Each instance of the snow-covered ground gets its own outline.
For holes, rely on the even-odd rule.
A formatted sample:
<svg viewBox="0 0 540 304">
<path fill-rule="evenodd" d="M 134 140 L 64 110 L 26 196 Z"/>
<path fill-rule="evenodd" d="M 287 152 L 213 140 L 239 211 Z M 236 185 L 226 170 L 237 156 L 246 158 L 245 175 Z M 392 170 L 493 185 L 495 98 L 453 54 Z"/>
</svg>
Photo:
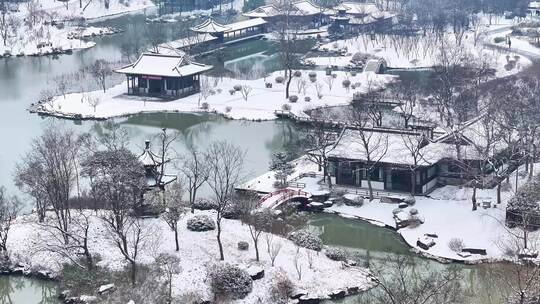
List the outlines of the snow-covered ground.
<svg viewBox="0 0 540 304">
<path fill-rule="evenodd" d="M 138 11 L 145 9 L 154 7 L 155 6 L 151 0 L 110 0 L 108 9 L 105 6 L 105 1 L 100 0 L 86 1 L 82 0 L 82 7 L 81 9 L 80 2 L 81 0 L 72 0 L 67 3 L 54 0 L 38 0 L 38 7 L 48 12 L 52 12 L 60 17 L 60 19 L 65 18 L 69 19 L 77 17 L 83 17 L 87 19 L 94 19 L 103 17 L 116 15 Z M 21 4 L 20 10 L 23 15 L 26 11 L 26 6 Z"/>
<path fill-rule="evenodd" d="M 273 88 L 266 88 L 264 79 L 244 80 L 208 77 L 208 82 L 213 95 L 209 94 L 206 100 L 200 93 L 176 100 L 168 101 L 152 98 L 124 95 L 127 91 L 127 84 L 123 83 L 107 90 L 106 92 L 101 91 L 67 94 L 65 98 L 61 96 L 57 96 L 50 102 L 42 104 L 40 112 L 67 116 L 80 115 L 85 118 L 106 118 L 146 112 L 162 112 L 166 111 L 185 112 L 200 112 L 209 111 L 222 114 L 232 119 L 265 120 L 276 119 L 275 110 L 282 110 L 284 105 L 289 106 L 291 112 L 299 116 L 304 116 L 304 110 L 325 106 L 347 105 L 351 102 L 353 93 L 367 91 L 369 86 L 373 87 L 382 86 L 395 80 L 396 76 L 367 73 L 361 73 L 354 76 L 344 72 L 336 72 L 336 78 L 332 80 L 331 90 L 328 81 L 330 76 L 321 71 L 317 71 L 317 82 L 311 82 L 306 74 L 310 71 L 302 71 L 302 77 L 294 77 L 291 84 L 291 95 L 298 95 L 298 101 L 293 103 L 285 100 L 285 84 L 279 84 L 275 82 L 275 78 L 281 75 L 281 72 L 276 72 L 267 77 L 266 81 L 273 84 Z M 246 100 L 242 97 L 242 92 L 238 91 L 231 95 L 229 91 L 236 85 L 249 86 L 251 90 Z M 342 81 L 346 79 L 358 86 L 354 89 L 343 88 Z M 99 103 L 94 109 L 88 101 L 98 99 Z M 298 82 L 305 82 L 305 90 L 299 89 Z M 208 106 L 208 110 L 202 110 L 205 102 Z M 319 90 L 321 98 L 319 99 L 317 90 Z"/>
<path fill-rule="evenodd" d="M 73 33 L 86 32 L 86 29 L 80 31 L 73 27 L 67 27 L 60 29 L 51 25 L 38 24 L 31 28 L 25 25 L 21 25 L 14 36 L 8 39 L 7 45 L 0 44 L 0 56 L 8 53 L 13 56 L 22 55 L 30 56 L 35 55 L 44 55 L 53 53 L 53 49 L 61 50 L 65 51 L 70 50 L 86 49 L 95 46 L 95 42 L 78 39 L 73 39 Z M 109 34 L 109 29 L 105 28 L 98 28 L 94 27 L 88 30 L 87 34 L 102 35 Z"/>
<path fill-rule="evenodd" d="M 511 46 L 510 50 L 517 50 L 529 53 L 533 56 L 540 57 L 540 48 L 533 45 L 522 37 L 511 36 Z M 492 34 L 487 37 L 488 41 L 493 44 L 501 47 L 508 48 L 508 46 L 505 40 L 501 42 L 497 43 L 495 42 L 495 38 L 505 38 L 513 32 L 510 30 L 498 33 Z"/>
<path fill-rule="evenodd" d="M 390 35 L 386 36 L 378 35 L 372 40 L 370 34 L 364 34 L 356 37 L 332 42 L 319 46 L 320 51 L 343 52 L 344 56 L 324 56 L 308 58 L 317 65 L 332 65 L 345 67 L 351 65 L 351 60 L 355 53 L 369 54 L 376 57 L 385 59 L 389 67 L 396 68 L 424 68 L 434 66 L 437 62 L 441 47 L 441 43 L 432 35 L 406 37 L 408 36 Z M 517 73 L 532 63 L 528 58 L 520 58 L 516 65 L 509 69 L 507 64 L 506 55 L 513 57 L 517 54 L 511 50 L 498 50 L 490 49 L 485 46 L 481 37 L 508 27 L 513 24 L 514 20 L 498 19 L 496 24 L 488 26 L 487 21 L 482 19 L 484 23 L 464 33 L 462 40 L 462 48 L 477 58 L 485 57 L 490 58 L 492 66 L 497 70 L 497 77 L 502 77 Z M 447 33 L 444 39 L 448 45 L 456 44 L 455 34 Z"/>
<path fill-rule="evenodd" d="M 511 242 L 515 242 L 515 238 L 510 235 L 508 228 L 504 226 L 506 205 L 507 201 L 512 197 L 514 192 L 509 189 L 501 193 L 502 205 L 493 206 L 496 201 L 496 189 L 479 189 L 477 195 L 477 202 L 492 201 L 492 207 L 485 209 L 480 205 L 476 211 L 472 211 L 472 188 L 449 186 L 445 186 L 434 191 L 429 197 L 417 196 L 414 206 L 403 209 L 407 214 L 412 208 L 418 210 L 420 217 L 426 221 L 417 227 L 407 227 L 399 229 L 398 232 L 410 246 L 422 252 L 432 256 L 456 260 L 475 261 L 490 259 L 499 260 L 506 258 L 505 251 Z M 365 200 L 363 206 L 357 207 L 342 205 L 335 205 L 327 209 L 330 212 L 335 212 L 347 217 L 358 217 L 363 219 L 370 220 L 392 227 L 396 226 L 392 211 L 397 208 L 397 204 L 382 203 L 377 199 L 371 202 Z M 472 255 L 468 257 L 462 257 L 449 248 L 449 242 L 453 239 L 461 239 L 466 247 L 486 250 L 488 255 Z M 427 251 L 417 246 L 417 240 L 425 236 L 427 234 L 435 234 L 439 237 L 433 239 L 436 244 Z M 538 241 L 540 236 L 540 232 L 530 233 L 530 248 L 534 250 L 540 249 Z M 514 189 L 515 174 L 510 180 L 511 188 Z M 525 182 L 526 178 L 520 176 L 519 181 L 520 186 Z M 521 167 L 521 172 L 525 171 Z"/>
<path fill-rule="evenodd" d="M 264 237 L 260 238 L 259 244 L 261 261 L 257 264 L 248 226 L 237 221 L 224 219 L 222 238 L 226 262 L 237 264 L 243 266 L 258 265 L 265 269 L 265 278 L 254 281 L 253 290 L 245 299 L 232 302 L 235 303 L 272 303 L 268 295 L 277 271 L 283 270 L 298 289 L 306 291 L 309 296 L 325 297 L 332 292 L 353 287 L 359 287 L 360 292 L 373 286 L 368 270 L 360 267 L 343 267 L 342 263 L 330 260 L 323 253 L 313 254 L 313 268 L 309 267 L 306 249 L 300 249 L 300 261 L 302 269 L 302 279 L 298 280 L 293 260 L 298 248 L 289 240 L 276 236 L 272 239 L 275 245 L 279 241 L 283 246 L 276 259 L 274 268 L 272 268 Z M 181 273 L 173 277 L 173 294 L 177 296 L 193 292 L 207 300 L 212 300 L 212 294 L 207 277 L 207 268 L 219 260 L 219 253 L 216 241 L 216 231 L 200 232 L 189 231 L 186 227 L 186 221 L 193 216 L 188 213 L 179 223 L 179 234 L 180 252 L 174 252 L 174 234 L 162 219 L 144 219 L 144 228 L 153 230 L 151 245 L 140 252 L 140 263 L 151 263 L 161 253 L 165 252 L 176 255 L 180 258 Z M 35 216 L 29 215 L 18 218 L 9 233 L 8 247 L 15 262 L 20 262 L 33 269 L 49 270 L 57 273 L 65 259 L 55 254 L 41 250 L 38 246 L 42 238 L 48 238 L 42 227 L 35 223 Z M 92 216 L 90 234 L 90 251 L 102 258 L 98 265 L 115 270 L 125 267 L 126 263 L 116 247 L 107 240 L 105 231 L 99 219 Z M 241 251 L 236 248 L 239 241 L 245 241 L 250 243 L 249 251 Z M 210 211 L 197 211 L 196 214 L 205 214 L 215 217 Z"/>
</svg>

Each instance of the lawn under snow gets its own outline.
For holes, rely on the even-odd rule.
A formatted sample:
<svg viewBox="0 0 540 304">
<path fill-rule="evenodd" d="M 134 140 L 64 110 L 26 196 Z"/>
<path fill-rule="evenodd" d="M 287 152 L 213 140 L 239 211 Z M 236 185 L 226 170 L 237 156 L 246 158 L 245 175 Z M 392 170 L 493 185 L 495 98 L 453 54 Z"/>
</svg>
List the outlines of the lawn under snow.
<svg viewBox="0 0 540 304">
<path fill-rule="evenodd" d="M 226 262 L 238 264 L 242 266 L 258 265 L 264 268 L 265 272 L 264 278 L 254 281 L 253 290 L 245 299 L 236 301 L 233 303 L 272 303 L 269 299 L 269 290 L 273 283 L 274 275 L 278 270 L 283 270 L 298 289 L 306 291 L 308 295 L 324 297 L 336 290 L 359 286 L 360 292 L 374 286 L 368 270 L 360 267 L 343 267 L 341 262 L 332 261 L 322 253 L 314 254 L 313 270 L 309 268 L 306 249 L 300 249 L 300 262 L 302 266 L 302 279 L 298 280 L 292 258 L 297 254 L 297 246 L 287 239 L 275 236 L 272 242 L 280 242 L 283 246 L 276 259 L 275 266 L 271 266 L 266 244 L 262 235 L 259 242 L 261 261 L 257 264 L 248 225 L 243 225 L 238 221 L 224 219 L 222 238 Z M 180 259 L 181 273 L 173 277 L 173 293 L 177 296 L 184 293 L 194 293 L 209 301 L 213 298 L 206 272 L 208 267 L 220 260 L 216 240 L 216 231 L 200 232 L 193 232 L 186 229 L 186 221 L 193 215 L 187 214 L 179 223 L 179 242 L 181 246 L 179 253 L 174 251 L 174 235 L 165 222 L 160 219 L 144 219 L 144 228 L 154 231 L 151 245 L 140 252 L 140 263 L 151 263 L 161 253 L 165 252 L 177 255 Z M 57 273 L 65 259 L 49 252 L 39 250 L 40 239 L 49 237 L 35 221 L 35 216 L 29 215 L 18 218 L 10 231 L 8 243 L 14 262 L 20 262 L 35 270 L 47 270 Z M 105 230 L 99 219 L 92 217 L 90 233 L 90 250 L 101 257 L 100 265 L 113 270 L 121 269 L 127 265 L 117 249 L 107 240 Z M 237 241 L 247 241 L 250 245 L 248 252 L 237 250 Z M 196 214 L 207 214 L 214 218 L 214 213 L 207 211 L 196 211 Z"/>
<path fill-rule="evenodd" d="M 379 58 L 384 58 L 387 62 L 389 67 L 396 68 L 425 68 L 435 66 L 440 48 L 440 42 L 432 35 L 421 36 L 377 35 L 373 41 L 369 34 L 362 34 L 357 37 L 330 42 L 319 46 L 319 50 L 329 52 L 344 52 L 344 56 L 324 56 L 307 58 L 318 65 L 350 66 L 354 53 L 369 54 Z M 490 58 L 492 66 L 496 69 L 498 78 L 518 73 L 524 68 L 530 65 L 531 61 L 527 58 L 521 58 L 515 66 L 508 66 L 506 58 L 507 54 L 512 58 L 517 54 L 511 50 L 500 50 L 490 49 L 485 46 L 482 36 L 509 26 L 513 23 L 509 20 L 501 19 L 501 23 L 492 26 L 480 25 L 475 29 L 481 35 L 476 35 L 476 44 L 474 31 L 470 30 L 465 33 L 462 39 L 462 45 L 464 49 L 476 58 L 485 57 Z M 456 38 L 452 33 L 446 33 L 445 40 L 451 44 L 455 44 Z"/>
<path fill-rule="evenodd" d="M 289 106 L 292 113 L 299 116 L 304 116 L 304 110 L 320 107 L 350 104 L 354 92 L 365 92 L 370 87 L 382 87 L 395 80 L 397 76 L 385 75 L 379 75 L 372 73 L 359 73 L 355 77 L 345 72 L 334 72 L 338 76 L 332 81 L 331 90 L 327 80 L 332 76 L 325 76 L 324 71 L 317 71 L 317 82 L 310 82 L 307 76 L 308 71 L 302 71 L 302 77 L 294 77 L 290 89 L 291 94 L 299 97 L 297 102 L 293 103 L 285 100 L 285 84 L 277 84 L 274 79 L 282 73 L 276 72 L 267 77 L 266 82 L 273 83 L 273 88 L 266 88 L 264 79 L 244 80 L 208 77 L 208 82 L 211 89 L 215 94 L 204 99 L 201 94 L 196 94 L 183 98 L 170 101 L 154 98 L 125 95 L 127 88 L 127 83 L 122 83 L 109 89 L 105 92 L 101 91 L 68 94 L 64 97 L 60 96 L 55 97 L 51 102 L 43 103 L 38 111 L 51 114 L 67 116 L 80 115 L 84 118 L 108 118 L 146 112 L 163 112 L 167 111 L 182 112 L 203 112 L 208 111 L 218 113 L 234 119 L 263 120 L 276 119 L 275 110 L 282 110 L 284 104 Z M 237 84 L 252 88 L 246 101 L 243 97 L 239 90 L 232 95 L 228 92 Z M 354 89 L 345 89 L 341 82 L 348 78 L 352 84 L 361 84 Z M 306 82 L 305 91 L 299 92 L 298 82 Z M 91 105 L 96 99 L 100 102 L 95 108 Z M 319 87 L 322 97 L 318 99 L 317 86 Z M 208 103 L 208 110 L 203 110 L 203 103 Z M 311 101 L 306 101 L 304 97 L 309 97 Z"/>
<path fill-rule="evenodd" d="M 418 209 L 420 217 L 426 221 L 417 227 L 407 227 L 399 229 L 398 232 L 411 247 L 433 256 L 455 260 L 474 261 L 489 259 L 499 260 L 505 258 L 505 250 L 509 243 L 516 240 L 508 232 L 508 228 L 504 226 L 506 205 L 507 201 L 513 196 L 513 190 L 502 191 L 502 204 L 493 208 L 484 209 L 480 205 L 476 211 L 472 211 L 472 188 L 452 186 L 446 186 L 436 190 L 427 197 L 421 196 L 416 196 L 416 202 L 414 206 L 403 209 L 406 213 L 412 208 Z M 395 227 L 395 222 L 392 211 L 397 208 L 396 204 L 382 203 L 377 199 L 371 202 L 364 200 L 364 205 L 360 207 L 355 207 L 343 205 L 334 205 L 326 210 L 336 212 L 344 216 L 373 220 L 379 223 Z M 487 255 L 473 255 L 463 258 L 449 248 L 448 243 L 455 238 L 463 240 L 465 247 L 483 249 L 487 249 Z M 435 234 L 439 237 L 434 239 L 436 244 L 428 250 L 423 250 L 416 245 L 417 239 L 421 238 L 426 234 Z M 496 202 L 496 189 L 478 189 L 477 196 L 477 202 L 487 201 Z M 538 250 L 540 233 L 530 233 L 529 245 L 532 250 Z M 510 180 L 511 188 L 514 189 L 515 174 Z M 526 181 L 526 177 L 519 176 L 519 185 Z M 525 168 L 520 168 L 522 173 Z"/>
<path fill-rule="evenodd" d="M 117 15 L 132 12 L 139 11 L 144 9 L 151 8 L 155 6 L 151 0 L 109 0 L 109 8 L 105 8 L 105 1 L 101 0 L 93 0 L 89 2 L 88 0 L 82 0 L 82 9 L 80 6 L 80 0 L 70 0 L 68 4 L 54 0 L 37 0 L 41 8 L 49 12 L 54 12 L 60 17 L 70 19 L 76 17 L 83 17 L 87 19 L 94 19 L 102 17 Z M 20 9 L 23 14 L 26 12 L 26 6 L 21 4 Z"/>
</svg>

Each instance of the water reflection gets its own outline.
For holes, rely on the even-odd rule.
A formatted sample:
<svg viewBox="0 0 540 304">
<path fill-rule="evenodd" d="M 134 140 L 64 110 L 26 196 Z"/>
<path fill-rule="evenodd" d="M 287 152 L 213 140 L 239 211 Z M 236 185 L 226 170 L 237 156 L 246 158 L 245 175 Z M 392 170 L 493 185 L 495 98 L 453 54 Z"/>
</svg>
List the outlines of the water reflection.
<svg viewBox="0 0 540 304">
<path fill-rule="evenodd" d="M 28 278 L 20 276 L 0 276 L 0 304 L 22 304 L 26 303 L 47 304 L 56 304 L 60 303 L 57 297 L 57 290 L 55 282 L 38 280 Z"/>
</svg>

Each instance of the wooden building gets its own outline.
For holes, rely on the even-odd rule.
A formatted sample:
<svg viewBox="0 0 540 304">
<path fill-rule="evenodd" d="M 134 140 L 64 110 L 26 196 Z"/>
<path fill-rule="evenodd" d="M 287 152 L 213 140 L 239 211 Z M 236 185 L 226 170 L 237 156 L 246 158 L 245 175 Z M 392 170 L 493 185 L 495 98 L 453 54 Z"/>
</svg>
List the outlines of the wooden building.
<svg viewBox="0 0 540 304">
<path fill-rule="evenodd" d="M 261 18 L 268 21 L 270 23 L 276 24 L 287 18 L 289 23 L 299 27 L 294 29 L 308 29 L 317 28 L 327 23 L 329 19 L 328 17 L 331 13 L 330 11 L 313 3 L 309 0 L 298 0 L 290 3 L 290 6 L 286 7 L 278 7 L 273 4 L 265 5 L 243 14 L 245 16 L 251 18 Z"/>
<path fill-rule="evenodd" d="M 144 53 L 133 63 L 114 71 L 117 73 L 125 74 L 127 78 L 127 93 L 130 95 L 138 95 L 162 97 L 182 97 L 194 94 L 200 91 L 200 75 L 213 67 L 211 66 L 190 61 L 184 54 L 164 54 Z"/>
<path fill-rule="evenodd" d="M 336 25 L 346 28 L 350 31 L 360 32 L 361 31 L 366 32 L 388 27 L 392 25 L 395 14 L 381 10 L 373 3 L 344 2 L 333 8 L 334 14 L 330 17 Z"/>
<path fill-rule="evenodd" d="M 490 148 L 489 163 L 498 166 L 497 168 L 480 168 L 486 164 L 484 155 L 480 155 L 477 147 L 487 144 L 480 134 L 482 125 L 479 117 L 464 124 L 460 130 L 433 139 L 426 133 L 413 130 L 396 130 L 380 128 L 366 129 L 362 131 L 363 137 L 367 139 L 369 149 L 369 156 L 366 152 L 360 131 L 356 129 L 347 129 L 343 131 L 336 143 L 327 148 L 328 170 L 334 184 L 350 187 L 368 188 L 368 175 L 374 190 L 423 194 L 430 193 L 437 185 L 459 185 L 474 180 L 481 180 L 478 187 L 494 187 L 498 181 L 493 175 L 494 169 L 510 168 L 506 171 L 510 172 L 511 166 L 502 162 L 507 146 L 503 143 L 498 143 Z M 307 152 L 316 157 L 318 152 Z"/>
<path fill-rule="evenodd" d="M 261 18 L 250 19 L 229 24 L 222 24 L 216 21 L 212 18 L 210 18 L 198 25 L 191 28 L 192 31 L 199 34 L 207 34 L 217 38 L 218 41 L 223 42 L 227 42 L 254 37 L 266 32 L 266 28 L 265 26 L 267 22 Z"/>
</svg>

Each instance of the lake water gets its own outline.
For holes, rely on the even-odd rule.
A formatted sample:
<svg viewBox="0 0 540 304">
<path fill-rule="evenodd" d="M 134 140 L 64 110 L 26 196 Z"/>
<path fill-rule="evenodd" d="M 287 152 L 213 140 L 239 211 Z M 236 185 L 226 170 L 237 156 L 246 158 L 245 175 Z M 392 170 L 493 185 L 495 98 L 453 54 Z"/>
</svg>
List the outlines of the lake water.
<svg viewBox="0 0 540 304">
<path fill-rule="evenodd" d="M 147 43 L 143 39 L 150 31 L 143 15 L 127 15 L 98 23 L 97 25 L 115 26 L 125 30 L 124 34 L 98 38 L 96 47 L 56 58 L 48 57 L 14 58 L 0 61 L 0 167 L 0 183 L 13 192 L 18 192 L 12 181 L 14 165 L 27 150 L 31 139 L 40 135 L 46 125 L 52 123 L 61 124 L 78 132 L 99 132 L 102 123 L 89 121 L 78 122 L 39 117 L 27 112 L 26 108 L 37 99 L 41 90 L 51 86 L 53 77 L 64 73 L 76 71 L 102 57 L 112 61 L 143 47 Z M 163 127 L 181 132 L 185 139 L 202 148 L 213 140 L 229 140 L 246 150 L 245 167 L 248 176 L 255 176 L 267 170 L 271 154 L 277 151 L 294 149 L 297 135 L 295 125 L 284 121 L 249 122 L 228 120 L 212 115 L 166 113 L 137 115 L 127 118 L 114 119 L 130 131 L 132 149 L 141 149 L 145 139 L 149 139 Z M 389 252 L 401 254 L 408 254 L 408 248 L 394 232 L 357 221 L 344 219 L 329 215 L 313 215 L 310 222 L 311 227 L 319 231 L 325 243 L 368 251 L 375 257 Z M 230 71 L 246 74 L 257 65 L 267 71 L 278 69 L 277 44 L 260 40 L 236 45 L 222 53 L 202 59 Z M 0 280 L 0 303 L 56 303 L 54 283 L 15 276 L 2 276 Z M 181 33 L 181 24 L 164 24 L 168 38 L 177 38 Z M 472 281 L 481 282 L 481 274 L 471 274 Z M 182 142 L 174 147 L 180 154 L 184 148 Z M 469 273 L 480 273 L 480 268 L 471 268 Z M 433 262 L 434 267 L 445 267 L 438 264 Z"/>
</svg>

